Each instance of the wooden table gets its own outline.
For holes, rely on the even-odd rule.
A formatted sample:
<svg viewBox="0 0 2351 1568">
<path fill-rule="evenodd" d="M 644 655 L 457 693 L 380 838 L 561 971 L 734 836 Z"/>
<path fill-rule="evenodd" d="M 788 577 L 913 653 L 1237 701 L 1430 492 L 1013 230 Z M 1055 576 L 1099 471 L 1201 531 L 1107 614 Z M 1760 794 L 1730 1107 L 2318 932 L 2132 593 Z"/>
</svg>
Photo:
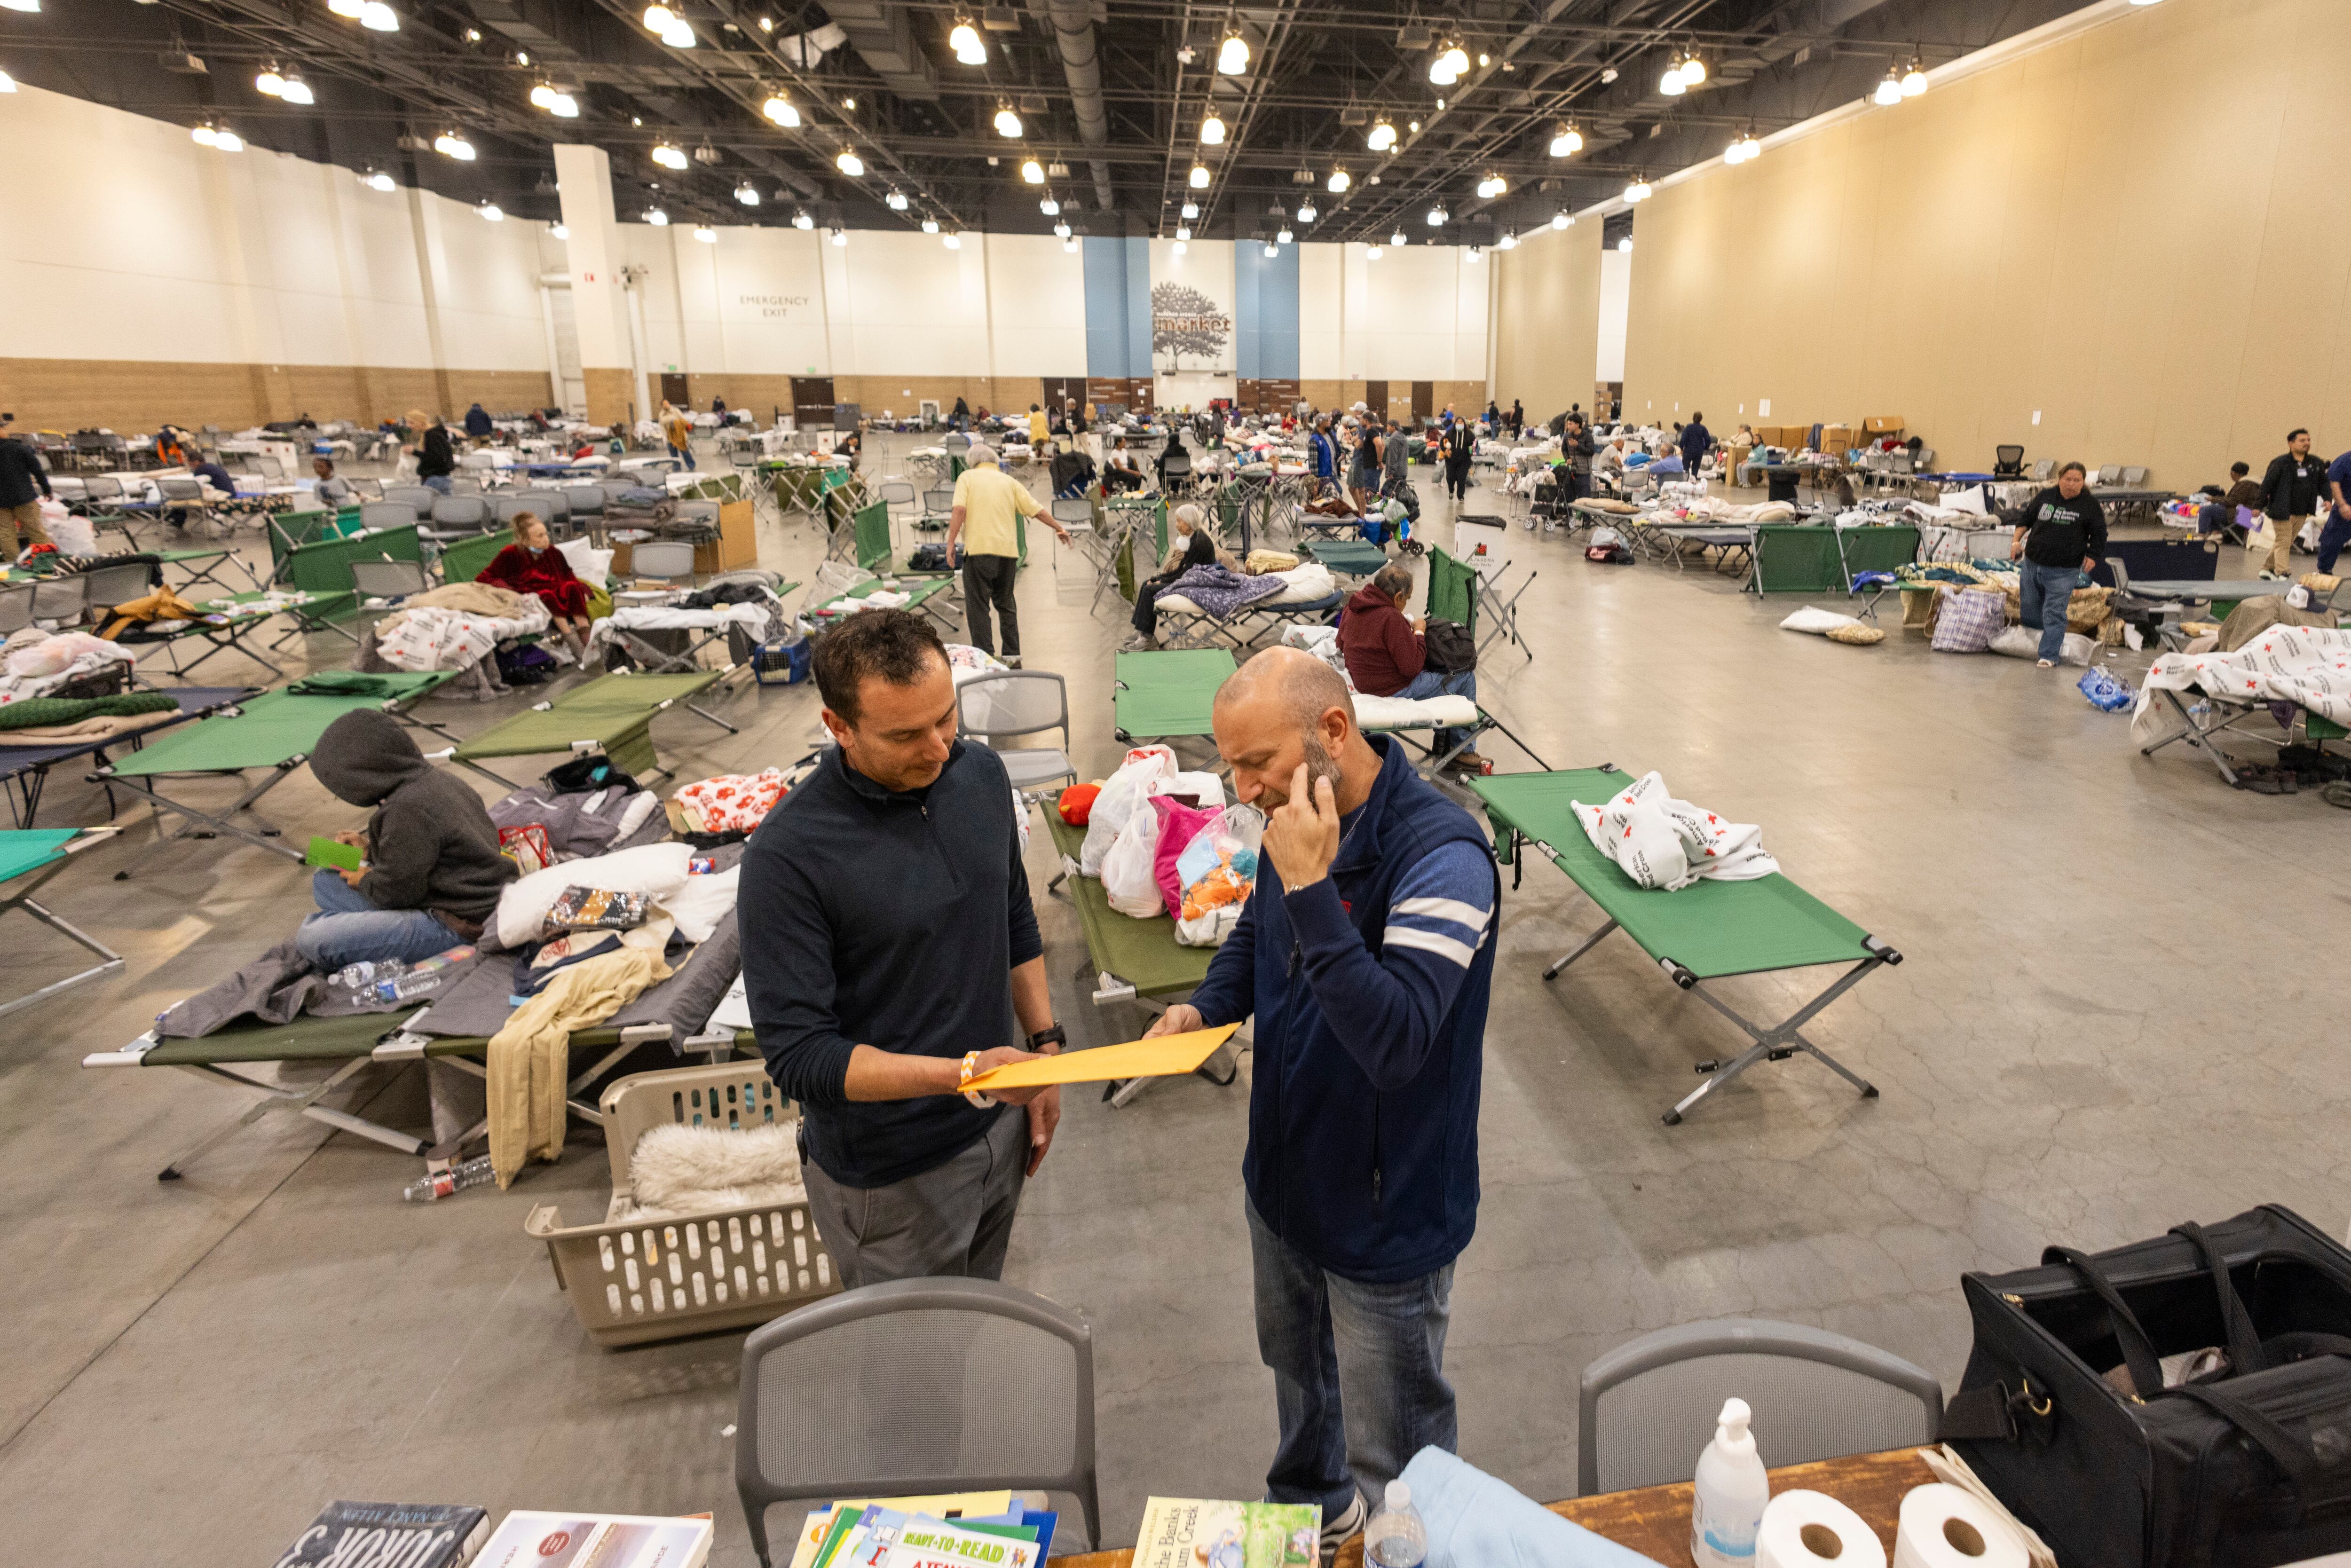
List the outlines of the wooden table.
<svg viewBox="0 0 2351 1568">
<path fill-rule="evenodd" d="M 1878 1533 L 1891 1557 L 1901 1499 L 1907 1491 L 1936 1479 L 1914 1448 L 1906 1448 L 1773 1469 L 1769 1472 L 1773 1494 L 1800 1488 L 1828 1493 L 1852 1509 Z M 1647 1555 L 1667 1568 L 1688 1568 L 1692 1561 L 1688 1549 L 1692 1484 L 1678 1482 L 1550 1503 L 1551 1511 L 1610 1540 Z M 1131 1568 L 1133 1552 L 1121 1550 L 1053 1560 L 1063 1568 Z M 1340 1551 L 1334 1568 L 1362 1568 L 1360 1536 Z"/>
</svg>

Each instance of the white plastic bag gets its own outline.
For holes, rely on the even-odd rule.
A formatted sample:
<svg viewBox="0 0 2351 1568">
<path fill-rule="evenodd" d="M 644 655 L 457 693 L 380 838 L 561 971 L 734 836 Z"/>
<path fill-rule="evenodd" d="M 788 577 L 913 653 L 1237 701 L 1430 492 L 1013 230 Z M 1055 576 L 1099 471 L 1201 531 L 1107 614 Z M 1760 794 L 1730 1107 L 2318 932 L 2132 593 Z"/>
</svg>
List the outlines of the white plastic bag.
<svg viewBox="0 0 2351 1568">
<path fill-rule="evenodd" d="M 1987 651 L 2013 657 L 2037 659 L 2039 655 L 2040 631 L 2019 624 L 2007 627 L 1992 635 Z M 2086 667 L 2093 657 L 2096 644 L 2094 639 L 2084 634 L 2069 632 L 2064 638 L 2058 663 Z"/>
<path fill-rule="evenodd" d="M 1108 903 L 1117 912 L 1141 920 L 1166 914 L 1165 901 L 1155 877 L 1155 862 L 1158 833 L 1158 814 L 1148 808 L 1133 810 L 1100 862 L 1100 875 Z"/>
<path fill-rule="evenodd" d="M 92 557 L 99 552 L 94 528 L 87 518 L 72 515 L 63 503 L 53 497 L 44 497 L 38 504 L 42 526 L 59 553 L 68 556 Z"/>
<path fill-rule="evenodd" d="M 1081 869 L 1084 875 L 1100 876 L 1104 858 L 1140 801 L 1146 798 L 1148 782 L 1173 779 L 1177 772 L 1174 750 L 1164 745 L 1153 744 L 1131 749 L 1116 771 L 1105 782 L 1092 807 L 1087 833 L 1081 853 Z"/>
<path fill-rule="evenodd" d="M 1257 808 L 1244 803 L 1227 808 L 1217 819 L 1199 829 L 1176 862 L 1184 900 L 1176 923 L 1178 945 L 1206 947 L 1220 946 L 1234 929 L 1254 888 L 1265 818 Z"/>
</svg>

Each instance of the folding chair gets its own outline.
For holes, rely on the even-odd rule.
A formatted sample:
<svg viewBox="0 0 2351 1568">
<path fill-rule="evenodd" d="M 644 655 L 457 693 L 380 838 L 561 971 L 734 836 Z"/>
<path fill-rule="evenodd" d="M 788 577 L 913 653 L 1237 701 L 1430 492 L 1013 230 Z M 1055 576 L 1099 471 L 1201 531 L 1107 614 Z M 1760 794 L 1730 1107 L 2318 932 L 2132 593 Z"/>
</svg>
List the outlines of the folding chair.
<svg viewBox="0 0 2351 1568">
<path fill-rule="evenodd" d="M 435 490 L 423 485 L 395 484 L 381 485 L 381 498 L 386 501 L 401 502 L 411 506 L 420 517 L 428 516 L 434 503 L 444 497 Z"/>
<path fill-rule="evenodd" d="M 139 542 L 130 524 L 135 514 L 152 512 L 151 507 L 129 501 L 120 481 L 109 475 L 92 475 L 83 481 L 84 502 L 80 509 L 94 529 L 110 528 L 118 532 L 133 549 L 140 549 Z"/>
<path fill-rule="evenodd" d="M 393 601 L 427 591 L 436 585 L 423 562 L 388 559 L 376 560 L 354 559 L 349 563 L 353 588 L 362 600 L 381 599 Z"/>
<path fill-rule="evenodd" d="M 183 510 L 183 524 L 200 520 L 208 524 L 220 521 L 205 498 L 204 486 L 194 478 L 167 477 L 157 479 L 162 507 L 176 507 Z"/>
<path fill-rule="evenodd" d="M 2122 472 L 2120 465 L 2109 464 L 2101 466 L 2095 475 L 2095 483 L 2101 486 L 2114 485 L 2119 478 Z"/>
<path fill-rule="evenodd" d="M 406 502 L 388 501 L 363 502 L 359 509 L 361 528 L 370 531 L 416 525 L 419 521 L 419 512 Z"/>
<path fill-rule="evenodd" d="M 1194 486 L 1192 460 L 1188 453 L 1179 452 L 1165 457 L 1162 473 L 1162 492 L 1171 498 L 1188 497 Z"/>
<path fill-rule="evenodd" d="M 941 1277 L 894 1281 L 853 1290 L 799 1308 L 751 1333 L 743 1348 L 735 1475 L 751 1542 L 762 1568 L 773 1568 L 767 1514 L 774 1505 L 851 1497 L 935 1494 L 976 1489 L 1038 1489 L 1076 1498 L 1084 1517 L 1088 1547 L 1100 1544 L 1092 1332 L 1082 1319 L 1049 1300 L 990 1280 Z M 1017 1379 L 990 1375 L 1008 1366 L 1021 1370 Z"/>
<path fill-rule="evenodd" d="M 490 523 L 490 510 L 486 502 L 478 496 L 437 497 L 431 508 L 429 524 L 420 528 L 420 537 L 437 545 L 469 538 L 487 530 Z"/>
<path fill-rule="evenodd" d="M 1098 590 L 1102 573 L 1103 560 L 1099 549 L 1100 536 L 1094 527 L 1094 502 L 1081 497 L 1057 497 L 1049 503 L 1049 515 L 1071 533 L 1078 549 L 1093 568 Z M 1057 537 L 1054 557 L 1054 570 L 1057 575 L 1060 549 Z"/>
<path fill-rule="evenodd" d="M 932 532 L 943 530 L 951 526 L 954 492 L 953 486 L 938 486 L 923 492 L 923 513 L 915 519 L 914 527 L 920 531 Z"/>
<path fill-rule="evenodd" d="M 601 486 L 590 483 L 567 486 L 563 493 L 568 513 L 573 521 L 601 518 L 606 503 L 606 491 Z"/>
<path fill-rule="evenodd" d="M 1689 1469 L 1689 1453 L 1704 1448 L 1724 1399 L 1735 1396 L 1751 1406 L 1757 1428 L 1771 1433 L 1774 1464 L 1789 1464 L 1933 1443 L 1944 1412 L 1941 1386 L 1931 1374 L 1888 1352 L 1841 1334 L 1806 1325 L 1747 1319 L 1727 1319 L 1678 1325 L 1645 1334 L 1589 1363 L 1580 1380 L 1579 1494 L 1584 1496 L 1667 1482 Z"/>
<path fill-rule="evenodd" d="M 1070 729 L 1065 683 L 1058 673 L 1020 670 L 977 675 L 956 688 L 962 733 L 998 753 L 1015 789 L 1027 800 L 1035 799 L 1031 792 L 1056 779 L 1077 780 L 1076 769 L 1068 754 Z M 1056 749 L 1039 747 L 1002 748 L 998 742 L 1057 728 L 1062 732 L 1062 747 Z"/>
<path fill-rule="evenodd" d="M 633 580 L 658 580 L 673 587 L 681 580 L 690 585 L 695 577 L 695 547 L 688 541 L 654 539 L 637 542 L 632 549 L 629 576 Z"/>
<path fill-rule="evenodd" d="M 876 497 L 888 509 L 893 521 L 910 520 L 910 516 L 920 505 L 915 486 L 906 480 L 893 477 L 883 480 L 877 486 Z"/>
<path fill-rule="evenodd" d="M 147 597 L 155 591 L 158 570 L 144 562 L 131 562 L 95 568 L 72 579 L 53 579 L 37 585 L 32 606 L 36 620 L 68 619 L 63 612 L 70 601 L 70 619 L 78 620 L 87 612 L 94 624 L 102 631 L 108 612 L 116 605 Z M 68 581 L 77 585 L 69 600 L 61 585 Z M 41 589 L 49 589 L 56 596 L 44 605 Z"/>
</svg>

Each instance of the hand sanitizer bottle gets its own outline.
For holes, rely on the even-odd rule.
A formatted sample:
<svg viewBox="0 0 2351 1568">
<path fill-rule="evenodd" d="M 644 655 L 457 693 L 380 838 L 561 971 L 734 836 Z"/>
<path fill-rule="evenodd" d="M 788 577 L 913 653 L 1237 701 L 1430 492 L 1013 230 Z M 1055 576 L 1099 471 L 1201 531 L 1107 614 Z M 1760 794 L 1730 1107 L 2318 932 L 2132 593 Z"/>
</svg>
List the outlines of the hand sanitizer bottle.
<svg viewBox="0 0 2351 1568">
<path fill-rule="evenodd" d="M 1753 1568 L 1761 1518 L 1770 1496 L 1769 1481 L 1749 1427 L 1751 1412 L 1745 1401 L 1731 1397 L 1721 1406 L 1715 1437 L 1699 1457 L 1696 1473 L 1691 1529 L 1691 1552 L 1698 1568 Z"/>
</svg>

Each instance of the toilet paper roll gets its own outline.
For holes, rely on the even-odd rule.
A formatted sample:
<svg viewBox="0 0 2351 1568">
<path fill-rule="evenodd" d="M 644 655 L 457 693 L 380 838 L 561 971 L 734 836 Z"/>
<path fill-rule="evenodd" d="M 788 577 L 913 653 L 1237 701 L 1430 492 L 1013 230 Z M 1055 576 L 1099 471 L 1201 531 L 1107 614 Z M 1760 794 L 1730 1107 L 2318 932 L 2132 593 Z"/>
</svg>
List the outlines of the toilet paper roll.
<svg viewBox="0 0 2351 1568">
<path fill-rule="evenodd" d="M 1757 1543 L 1757 1568 L 1886 1568 L 1886 1550 L 1875 1531 L 1847 1506 L 1824 1493 L 1795 1489 L 1772 1496 L 1764 1512 Z"/>
<path fill-rule="evenodd" d="M 1906 1495 L 1900 1507 L 1893 1568 L 2028 1568 L 2027 1550 L 2009 1524 L 1983 1501 L 1959 1487 L 1938 1482 L 1913 1489 Z"/>
</svg>

